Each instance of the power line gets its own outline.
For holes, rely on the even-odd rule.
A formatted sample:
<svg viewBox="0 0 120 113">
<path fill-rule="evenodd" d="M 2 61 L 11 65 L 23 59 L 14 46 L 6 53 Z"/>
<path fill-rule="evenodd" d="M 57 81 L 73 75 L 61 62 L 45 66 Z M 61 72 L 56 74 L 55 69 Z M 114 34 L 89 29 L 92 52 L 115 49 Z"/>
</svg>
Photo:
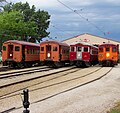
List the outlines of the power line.
<svg viewBox="0 0 120 113">
<path fill-rule="evenodd" d="M 75 13 L 80 17 L 85 20 L 90 24 L 100 31 L 105 35 L 106 35 L 106 33 L 93 23 L 90 21 L 88 21 L 90 20 L 86 18 L 79 13 L 78 14 L 77 10 L 74 10 L 70 7 L 62 2 L 58 0 L 57 1 L 67 8 L 71 10 L 71 11 Z"/>
<path fill-rule="evenodd" d="M 51 25 L 52 27 L 56 29 L 65 33 L 66 32 L 61 29 L 52 24 Z M 67 33 L 65 34 L 71 35 L 71 33 Z M 73 34 L 72 33 L 72 35 L 73 35 Z"/>
</svg>

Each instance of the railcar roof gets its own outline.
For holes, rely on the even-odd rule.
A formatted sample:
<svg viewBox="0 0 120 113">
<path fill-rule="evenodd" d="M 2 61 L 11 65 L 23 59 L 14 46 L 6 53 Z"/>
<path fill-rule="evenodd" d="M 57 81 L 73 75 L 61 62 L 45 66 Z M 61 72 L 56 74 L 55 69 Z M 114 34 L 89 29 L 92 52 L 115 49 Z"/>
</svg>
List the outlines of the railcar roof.
<svg viewBox="0 0 120 113">
<path fill-rule="evenodd" d="M 68 44 L 61 42 L 53 40 L 48 40 L 50 41 L 44 41 L 39 44 L 51 43 L 55 43 L 59 45 L 66 46 L 70 46 Z"/>
<path fill-rule="evenodd" d="M 84 42 L 75 42 L 73 43 L 69 46 L 74 45 L 76 45 L 80 44 L 93 47 L 97 48 L 99 48 L 91 44 Z"/>
<path fill-rule="evenodd" d="M 3 43 L 6 43 L 4 44 L 10 43 L 14 43 L 23 45 L 34 46 L 39 47 L 39 44 L 37 44 L 29 42 L 22 41 L 14 40 L 9 40 Z"/>
</svg>

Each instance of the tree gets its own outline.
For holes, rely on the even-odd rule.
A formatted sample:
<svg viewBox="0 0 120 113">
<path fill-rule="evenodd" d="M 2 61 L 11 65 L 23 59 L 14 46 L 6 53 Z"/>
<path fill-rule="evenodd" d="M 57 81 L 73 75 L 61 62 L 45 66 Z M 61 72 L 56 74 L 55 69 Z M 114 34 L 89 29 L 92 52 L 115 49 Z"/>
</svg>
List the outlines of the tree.
<svg viewBox="0 0 120 113">
<path fill-rule="evenodd" d="M 5 0 L 0 0 L 0 13 L 2 11 L 3 5 L 4 2 L 8 2 Z"/>
<path fill-rule="evenodd" d="M 21 13 L 16 11 L 11 11 L 13 12 L 8 12 L 10 13 L 6 12 L 0 13 L 0 27 L 1 25 L 0 30 L 0 39 L 2 42 L 12 39 L 23 40 L 27 41 L 27 38 L 25 37 L 37 35 L 37 33 L 35 32 L 37 28 L 36 27 L 36 23 L 32 21 L 26 22 L 24 22 L 24 18 L 22 14 Z"/>
<path fill-rule="evenodd" d="M 31 20 L 34 20 L 37 26 L 37 27 L 36 31 L 38 35 L 37 40 L 40 42 L 41 41 L 43 37 L 47 37 L 49 34 L 49 32 L 46 32 L 46 31 L 49 26 L 50 21 L 47 21 L 50 19 L 50 15 L 47 13 L 49 12 L 43 11 L 38 10 L 35 14 L 34 12 L 33 19 Z"/>
<path fill-rule="evenodd" d="M 27 2 L 25 3 L 19 2 L 14 4 L 10 3 L 8 4 L 3 7 L 4 11 L 2 12 L 8 12 L 3 14 L 7 14 L 6 15 L 10 13 L 10 15 L 16 13 L 14 12 L 19 12 L 20 17 L 17 17 L 14 15 L 13 19 L 12 17 L 11 17 L 14 21 L 12 25 L 12 29 L 11 27 L 8 27 L 7 29 L 9 28 L 9 32 L 6 33 L 13 34 L 13 30 L 13 28 L 15 32 L 14 33 L 17 34 L 17 33 L 20 34 L 24 34 L 24 38 L 22 38 L 20 39 L 28 40 L 28 36 L 30 39 L 29 41 L 36 42 L 37 39 L 40 42 L 42 39 L 43 38 L 47 37 L 49 34 L 49 32 L 47 32 L 47 28 L 49 27 L 50 20 L 49 22 L 50 16 L 47 11 L 41 11 L 40 9 L 37 11 L 35 11 L 36 7 L 34 5 L 30 8 L 29 4 Z M 7 24 L 10 26 L 11 26 L 11 23 L 8 22 Z M 9 17 L 8 15 L 8 18 L 6 17 L 7 20 Z M 16 25 L 16 29 L 15 27 Z M 21 27 L 22 25 L 22 29 Z M 21 22 L 23 23 L 20 23 Z"/>
</svg>

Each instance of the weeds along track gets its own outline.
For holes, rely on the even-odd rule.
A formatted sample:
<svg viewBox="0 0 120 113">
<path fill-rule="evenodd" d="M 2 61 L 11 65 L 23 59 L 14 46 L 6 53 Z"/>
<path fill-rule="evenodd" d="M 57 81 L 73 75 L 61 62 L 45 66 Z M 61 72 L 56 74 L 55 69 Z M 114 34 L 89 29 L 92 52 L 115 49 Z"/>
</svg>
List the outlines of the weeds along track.
<svg viewBox="0 0 120 113">
<path fill-rule="evenodd" d="M 22 88 L 29 88 L 30 92 L 30 100 L 31 104 L 32 104 L 44 101 L 45 100 L 51 98 L 60 94 L 63 93 L 70 91 L 74 89 L 82 86 L 92 82 L 98 80 L 104 76 L 112 70 L 112 68 L 102 67 L 93 67 L 91 68 L 79 69 L 77 68 L 71 69 L 68 71 L 58 72 L 60 73 L 55 74 L 55 73 L 50 76 L 42 77 L 44 78 L 38 78 L 40 79 L 36 81 L 36 83 L 30 85 L 30 84 L 26 86 L 26 84 L 24 84 L 24 87 L 22 87 L 18 90 L 12 92 L 5 95 L 2 95 L 0 98 L 1 103 L 2 101 L 3 106 L 0 107 L 1 110 L 3 107 L 3 111 L 6 110 L 10 109 L 15 110 L 20 109 L 22 107 L 21 103 L 21 99 L 20 95 Z M 6 101 L 9 101 L 11 103 L 17 103 L 15 104 L 9 104 L 5 106 Z M 12 109 L 13 108 L 15 109 Z"/>
</svg>

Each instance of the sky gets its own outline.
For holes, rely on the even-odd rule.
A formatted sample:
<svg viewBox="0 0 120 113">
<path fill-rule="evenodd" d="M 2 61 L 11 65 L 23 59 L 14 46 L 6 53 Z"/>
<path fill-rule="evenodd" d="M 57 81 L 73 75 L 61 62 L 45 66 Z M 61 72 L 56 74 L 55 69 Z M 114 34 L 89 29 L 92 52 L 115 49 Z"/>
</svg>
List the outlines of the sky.
<svg viewBox="0 0 120 113">
<path fill-rule="evenodd" d="M 48 30 L 50 33 L 49 37 L 50 36 L 53 39 L 61 41 L 81 34 L 87 33 L 105 38 L 106 38 L 118 41 L 120 42 L 120 0 L 12 0 L 10 1 L 14 3 L 18 2 L 22 2 L 25 3 L 26 1 L 31 5 L 29 6 L 35 5 L 37 9 L 48 11 L 48 12 L 51 16 L 50 19 L 51 23 L 48 29 Z M 45 41 L 47 39 L 46 37 Z"/>
</svg>

